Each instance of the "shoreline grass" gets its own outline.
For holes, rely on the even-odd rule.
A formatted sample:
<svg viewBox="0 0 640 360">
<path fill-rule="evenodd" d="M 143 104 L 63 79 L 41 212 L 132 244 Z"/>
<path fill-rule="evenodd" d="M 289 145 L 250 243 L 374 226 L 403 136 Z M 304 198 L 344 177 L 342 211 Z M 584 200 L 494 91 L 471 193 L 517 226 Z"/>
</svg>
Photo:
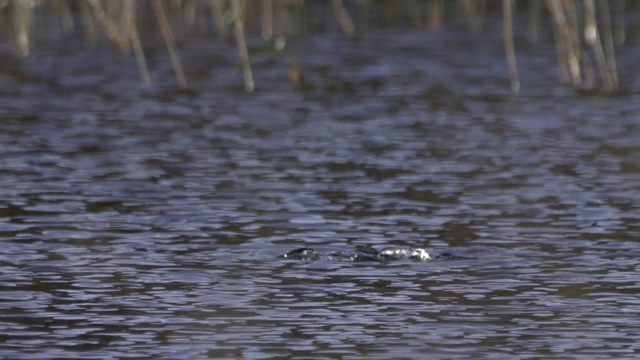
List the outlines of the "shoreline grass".
<svg viewBox="0 0 640 360">
<path fill-rule="evenodd" d="M 615 91 L 619 86 L 614 48 L 625 41 L 625 15 L 629 4 L 623 0 L 504 0 L 500 3 L 483 0 L 417 0 L 398 2 L 389 1 L 345 0 L 322 1 L 286 0 L 6 0 L 0 3 L 0 31 L 8 33 L 16 55 L 24 57 L 29 55 L 33 37 L 39 32 L 68 31 L 80 23 L 87 43 L 94 46 L 100 38 L 105 38 L 127 54 L 133 51 L 143 83 L 151 84 L 139 29 L 153 27 L 162 34 L 179 87 L 187 87 L 188 83 L 182 68 L 175 32 L 212 31 L 224 37 L 230 29 L 237 45 L 239 61 L 243 71 L 245 90 L 249 93 L 255 89 L 250 58 L 245 41 L 247 31 L 256 31 L 266 41 L 282 40 L 296 29 L 329 27 L 331 23 L 336 23 L 346 37 L 358 37 L 363 28 L 376 21 L 396 24 L 399 19 L 413 27 L 441 28 L 455 17 L 464 17 L 471 31 L 480 35 L 488 13 L 501 10 L 505 54 L 513 93 L 520 89 L 516 57 L 517 45 L 514 41 L 514 26 L 526 26 L 528 41 L 538 41 L 542 19 L 546 16 L 551 23 L 561 81 L 578 89 Z M 514 23 L 514 16 L 527 17 L 526 25 Z"/>
</svg>

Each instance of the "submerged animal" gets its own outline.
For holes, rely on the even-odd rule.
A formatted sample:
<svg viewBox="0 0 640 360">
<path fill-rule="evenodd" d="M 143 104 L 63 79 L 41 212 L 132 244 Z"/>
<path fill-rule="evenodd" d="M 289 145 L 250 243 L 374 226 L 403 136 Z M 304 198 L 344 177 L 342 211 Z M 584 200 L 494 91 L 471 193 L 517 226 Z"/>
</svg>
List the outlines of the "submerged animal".
<svg viewBox="0 0 640 360">
<path fill-rule="evenodd" d="M 325 252 L 318 251 L 311 248 L 303 247 L 287 252 L 279 257 L 284 259 L 308 261 L 323 260 L 352 261 L 352 262 L 361 261 L 376 261 L 381 262 L 406 259 L 416 261 L 428 261 L 433 259 L 432 255 L 424 249 L 419 247 L 393 246 L 387 246 L 379 250 L 367 245 L 357 245 L 354 253 L 343 253 L 335 251 Z"/>
</svg>

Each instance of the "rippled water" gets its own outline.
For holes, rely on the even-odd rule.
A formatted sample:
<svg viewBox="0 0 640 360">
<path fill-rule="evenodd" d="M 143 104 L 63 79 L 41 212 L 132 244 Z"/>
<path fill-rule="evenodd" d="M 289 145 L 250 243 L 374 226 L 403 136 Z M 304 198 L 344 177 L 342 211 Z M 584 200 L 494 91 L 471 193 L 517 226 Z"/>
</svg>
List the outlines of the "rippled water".
<svg viewBox="0 0 640 360">
<path fill-rule="evenodd" d="M 258 55 L 253 59 L 259 91 L 244 95 L 233 44 L 197 38 L 182 51 L 192 90 L 175 91 L 166 54 L 160 49 L 149 58 L 155 85 L 148 90 L 139 84 L 134 61 L 109 49 L 82 49 L 81 42 L 61 39 L 38 49 L 21 65 L 9 65 L 0 74 L 0 311 L 0 357 L 17 359 L 84 358 L 365 358 L 636 358 L 640 349 L 640 218 L 640 87 L 631 76 L 633 48 L 621 54 L 621 73 L 626 90 L 611 96 L 577 94 L 556 84 L 556 69 L 551 45 L 529 45 L 520 61 L 523 94 L 510 95 L 499 41 L 482 44 L 465 32 L 372 33 L 356 42 L 325 34 L 294 41 L 296 59 L 307 80 L 304 90 L 294 90 L 288 82 L 285 56 Z M 276 258 L 282 253 L 303 246 L 349 252 L 357 245 L 389 245 L 425 246 L 435 253 L 448 252 L 467 259 L 425 262 L 354 263 L 330 261 L 296 262 Z"/>
</svg>

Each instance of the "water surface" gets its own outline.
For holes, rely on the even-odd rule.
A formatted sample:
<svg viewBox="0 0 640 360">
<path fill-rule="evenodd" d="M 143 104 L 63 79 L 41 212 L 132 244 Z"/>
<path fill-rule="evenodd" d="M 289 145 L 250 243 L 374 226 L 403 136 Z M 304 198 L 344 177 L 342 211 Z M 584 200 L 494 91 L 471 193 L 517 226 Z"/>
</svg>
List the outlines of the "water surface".
<svg viewBox="0 0 640 360">
<path fill-rule="evenodd" d="M 289 43 L 307 82 L 301 90 L 287 82 L 286 55 L 258 55 L 253 59 L 258 89 L 255 94 L 244 94 L 233 43 L 194 38 L 181 50 L 192 88 L 178 91 L 162 48 L 149 57 L 154 85 L 148 89 L 139 83 L 134 60 L 107 48 L 87 49 L 73 36 L 38 47 L 24 63 L 0 73 L 0 344 L 0 356 L 13 359 L 204 358 L 425 358 L 636 358 L 640 347 L 640 283 L 637 276 L 640 265 L 640 101 L 637 80 L 630 76 L 634 49 L 627 48 L 619 54 L 624 90 L 612 95 L 578 93 L 557 84 L 555 57 L 551 45 L 526 45 L 520 63 L 523 91 L 518 96 L 510 93 L 498 32 L 484 44 L 464 31 L 371 33 L 353 42 L 334 34 L 313 35 Z M 349 252 L 357 245 L 421 245 L 436 253 L 448 252 L 467 259 L 428 262 L 354 263 L 327 261 L 299 262 L 277 259 L 278 255 L 301 246 Z"/>
</svg>

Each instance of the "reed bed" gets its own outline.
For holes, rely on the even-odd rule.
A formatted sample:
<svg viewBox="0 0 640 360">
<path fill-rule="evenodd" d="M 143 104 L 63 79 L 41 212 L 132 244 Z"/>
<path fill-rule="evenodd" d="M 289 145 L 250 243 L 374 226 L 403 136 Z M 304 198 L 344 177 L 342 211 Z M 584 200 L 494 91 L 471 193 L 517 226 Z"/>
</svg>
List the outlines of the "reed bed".
<svg viewBox="0 0 640 360">
<path fill-rule="evenodd" d="M 614 47 L 625 41 L 625 12 L 629 6 L 624 0 L 504 0 L 497 2 L 482 0 L 459 0 L 455 1 L 435 0 L 388 1 L 346 0 L 317 1 L 291 0 L 0 0 L 0 31 L 8 33 L 18 56 L 28 56 L 33 37 L 39 32 L 64 31 L 71 30 L 76 23 L 81 24 L 87 42 L 94 46 L 101 37 L 107 39 L 124 52 L 134 54 L 143 82 L 150 83 L 139 27 L 155 26 L 161 34 L 169 54 L 178 85 L 182 87 L 189 86 L 182 67 L 175 32 L 212 31 L 223 37 L 231 32 L 236 42 L 246 91 L 251 92 L 255 88 L 249 52 L 245 40 L 248 31 L 259 32 L 263 39 L 283 46 L 285 37 L 291 35 L 292 23 L 319 21 L 314 17 L 301 15 L 324 6 L 333 19 L 326 16 L 320 21 L 337 23 L 346 37 L 358 36 L 362 21 L 356 22 L 353 18 L 364 19 L 365 25 L 373 9 L 391 24 L 394 18 L 399 18 L 414 27 L 442 28 L 448 19 L 465 17 L 471 31 L 480 33 L 489 11 L 501 10 L 505 53 L 512 90 L 516 93 L 520 88 L 516 57 L 517 45 L 514 40 L 514 16 L 527 17 L 526 28 L 528 41 L 537 41 L 541 22 L 547 15 L 552 26 L 560 77 L 563 82 L 580 89 L 600 89 L 611 92 L 619 88 Z"/>
</svg>

